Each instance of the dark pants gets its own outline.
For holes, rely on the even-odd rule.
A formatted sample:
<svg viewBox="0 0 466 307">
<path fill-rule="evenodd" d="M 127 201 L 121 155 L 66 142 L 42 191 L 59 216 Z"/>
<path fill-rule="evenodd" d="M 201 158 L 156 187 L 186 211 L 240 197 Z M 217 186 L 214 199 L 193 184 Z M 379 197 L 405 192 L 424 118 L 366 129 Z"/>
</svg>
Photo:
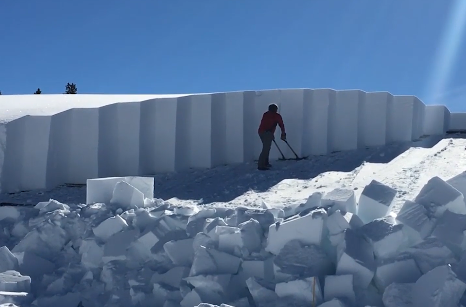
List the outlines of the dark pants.
<svg viewBox="0 0 466 307">
<path fill-rule="evenodd" d="M 266 168 L 269 163 L 269 155 L 274 137 L 274 134 L 271 132 L 264 132 L 260 134 L 259 135 L 263 145 L 261 153 L 259 157 L 258 164 L 258 168 Z"/>
</svg>

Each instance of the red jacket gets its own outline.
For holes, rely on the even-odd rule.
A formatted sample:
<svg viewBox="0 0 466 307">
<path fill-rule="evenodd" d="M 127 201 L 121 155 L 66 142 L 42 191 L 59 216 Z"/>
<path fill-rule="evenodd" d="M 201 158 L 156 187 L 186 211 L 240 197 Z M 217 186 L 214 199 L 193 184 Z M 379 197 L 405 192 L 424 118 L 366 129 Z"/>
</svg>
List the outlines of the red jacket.
<svg viewBox="0 0 466 307">
<path fill-rule="evenodd" d="M 267 111 L 263 115 L 258 131 L 259 134 L 264 133 L 262 132 L 270 131 L 274 134 L 277 124 L 281 127 L 282 134 L 285 133 L 285 129 L 282 117 L 279 113 Z"/>
</svg>

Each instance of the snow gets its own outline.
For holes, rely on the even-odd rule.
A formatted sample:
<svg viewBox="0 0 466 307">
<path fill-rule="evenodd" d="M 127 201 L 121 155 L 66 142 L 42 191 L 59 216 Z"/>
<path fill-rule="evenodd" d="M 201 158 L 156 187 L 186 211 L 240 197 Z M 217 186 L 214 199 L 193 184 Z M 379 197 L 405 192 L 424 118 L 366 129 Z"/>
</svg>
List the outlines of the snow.
<svg viewBox="0 0 466 307">
<path fill-rule="evenodd" d="M 356 91 L 294 89 L 290 90 L 254 91 L 162 98 L 146 97 L 147 101 L 116 105 L 84 105 L 77 109 L 63 107 L 65 112 L 28 116 L 8 123 L 9 143 L 4 152 L 8 156 L 3 171 L 2 188 L 13 191 L 37 189 L 0 196 L 0 304 L 11 303 L 20 306 L 245 306 L 277 306 L 376 307 L 458 306 L 465 303 L 466 206 L 463 194 L 465 190 L 466 142 L 459 134 L 443 140 L 448 109 L 426 107 L 415 97 Z M 258 153 L 257 123 L 270 102 L 278 103 L 288 129 L 290 143 L 299 154 L 325 154 L 302 161 L 275 162 L 269 173 L 257 173 L 252 162 Z M 87 187 L 55 187 L 64 183 L 86 183 Z M 343 120 L 334 114 L 352 114 Z M 435 122 L 441 112 L 444 123 Z M 291 151 L 282 146 L 285 154 L 291 156 Z M 68 139 L 61 147 L 52 145 Z M 434 136 L 421 137 L 427 131 Z M 47 120 L 51 131 L 47 137 Z"/>
</svg>

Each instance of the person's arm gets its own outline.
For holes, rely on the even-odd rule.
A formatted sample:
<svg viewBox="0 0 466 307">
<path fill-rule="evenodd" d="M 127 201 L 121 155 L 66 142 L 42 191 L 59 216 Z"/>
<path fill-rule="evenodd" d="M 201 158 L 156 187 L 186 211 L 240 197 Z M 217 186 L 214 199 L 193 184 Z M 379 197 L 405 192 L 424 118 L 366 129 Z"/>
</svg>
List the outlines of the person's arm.
<svg viewBox="0 0 466 307">
<path fill-rule="evenodd" d="M 282 133 L 281 134 L 281 139 L 284 140 L 286 139 L 286 135 L 284 123 L 281 115 L 277 113 L 277 118 L 278 124 L 280 128 Z"/>
</svg>

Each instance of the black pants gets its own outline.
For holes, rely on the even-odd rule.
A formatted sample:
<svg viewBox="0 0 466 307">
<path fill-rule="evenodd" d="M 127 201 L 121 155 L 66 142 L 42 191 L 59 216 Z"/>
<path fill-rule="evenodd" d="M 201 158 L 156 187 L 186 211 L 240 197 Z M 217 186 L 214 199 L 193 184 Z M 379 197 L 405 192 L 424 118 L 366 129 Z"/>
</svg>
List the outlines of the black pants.
<svg viewBox="0 0 466 307">
<path fill-rule="evenodd" d="M 272 144 L 274 138 L 274 134 L 271 132 L 264 132 L 260 134 L 259 135 L 259 136 L 262 142 L 262 149 L 258 162 L 258 168 L 266 168 L 269 163 L 269 156 Z"/>
</svg>

